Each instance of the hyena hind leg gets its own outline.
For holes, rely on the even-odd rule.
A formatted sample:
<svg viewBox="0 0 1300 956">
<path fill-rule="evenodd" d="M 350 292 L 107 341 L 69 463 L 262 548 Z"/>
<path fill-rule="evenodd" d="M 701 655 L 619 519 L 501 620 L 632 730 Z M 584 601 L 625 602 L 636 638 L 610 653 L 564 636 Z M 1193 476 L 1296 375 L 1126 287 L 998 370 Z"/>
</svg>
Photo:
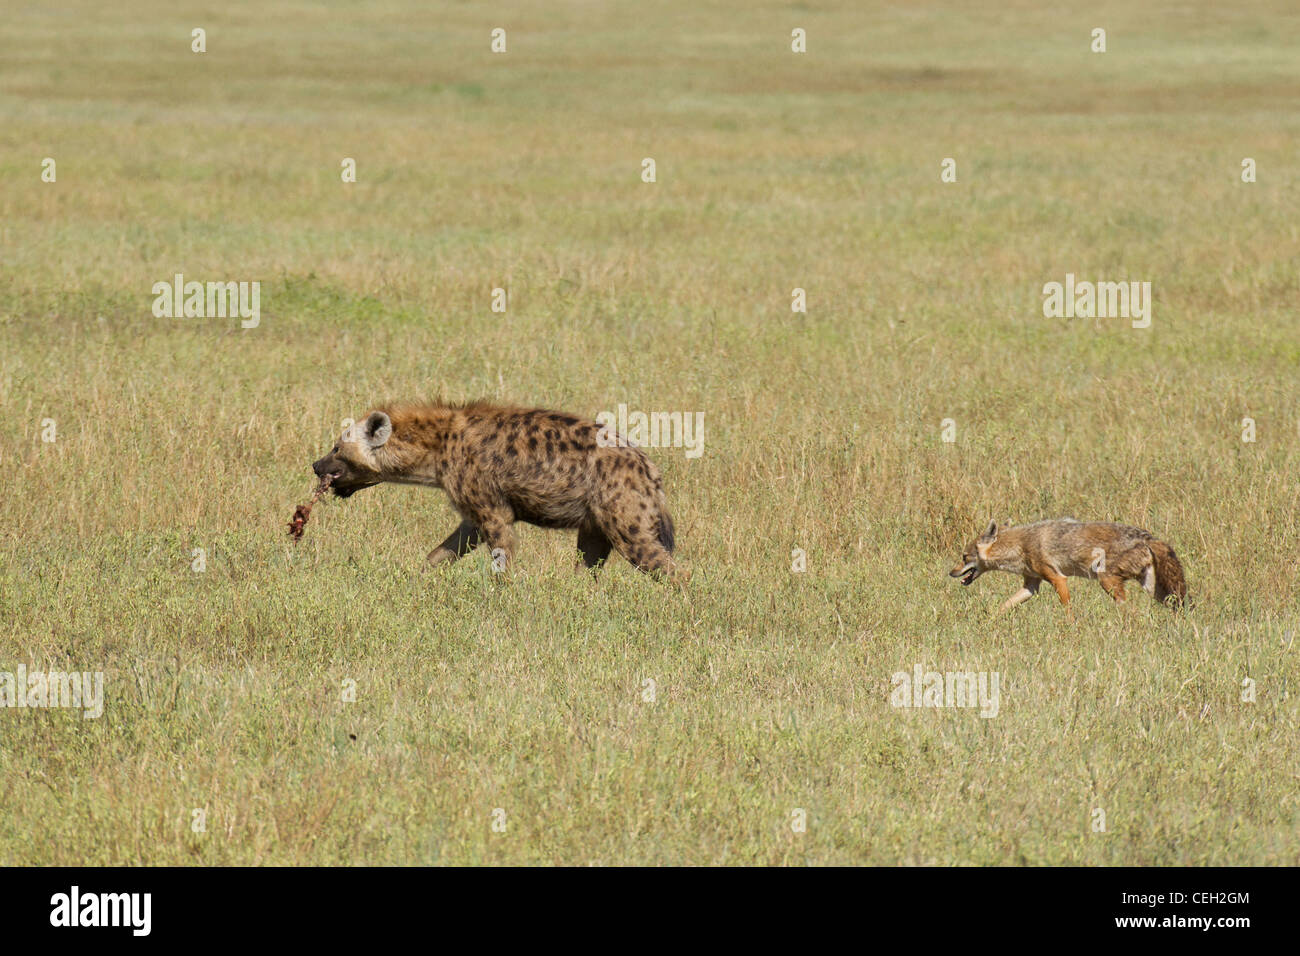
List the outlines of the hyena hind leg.
<svg viewBox="0 0 1300 956">
<path fill-rule="evenodd" d="M 472 522 L 465 520 L 434 550 L 426 557 L 432 568 L 445 563 L 449 564 L 468 554 L 482 543 L 483 538 L 478 528 Z"/>
<path fill-rule="evenodd" d="M 635 567 L 642 572 L 661 574 L 671 582 L 680 586 L 688 581 L 691 573 L 677 564 L 668 550 L 651 532 L 649 528 L 635 524 L 625 532 L 611 528 L 606 533 L 620 553 Z"/>
<path fill-rule="evenodd" d="M 513 530 L 513 515 L 493 511 L 483 516 L 476 522 L 491 553 L 493 572 L 505 571 L 513 560 L 515 548 L 515 536 Z"/>
<path fill-rule="evenodd" d="M 612 543 L 606 535 L 597 528 L 591 525 L 583 525 L 579 530 L 577 542 L 577 547 L 581 554 L 575 566 L 576 569 L 590 569 L 594 575 L 607 559 L 613 547 Z"/>
<path fill-rule="evenodd" d="M 679 587 L 683 586 L 689 582 L 691 575 L 690 570 L 677 563 L 667 550 L 659 546 L 657 554 L 653 554 L 646 562 L 636 564 L 639 570 L 649 574 L 661 575 L 669 582 Z"/>
</svg>

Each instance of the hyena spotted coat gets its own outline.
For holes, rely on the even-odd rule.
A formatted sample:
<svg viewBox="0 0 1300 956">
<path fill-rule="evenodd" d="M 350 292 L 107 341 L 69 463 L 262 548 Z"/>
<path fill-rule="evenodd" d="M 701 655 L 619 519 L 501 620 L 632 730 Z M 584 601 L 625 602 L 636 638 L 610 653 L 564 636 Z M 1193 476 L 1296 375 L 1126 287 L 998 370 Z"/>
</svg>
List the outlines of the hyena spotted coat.
<svg viewBox="0 0 1300 956">
<path fill-rule="evenodd" d="M 344 431 L 335 447 L 312 466 L 318 477 L 331 476 L 331 490 L 341 498 L 385 481 L 442 488 L 464 520 L 427 558 L 434 565 L 455 561 L 485 542 L 502 568 L 514 558 L 515 542 L 512 526 L 517 520 L 548 528 L 578 529 L 579 567 L 598 568 L 614 548 L 639 570 L 660 572 L 672 580 L 684 581 L 688 574 L 673 561 L 674 531 L 658 469 L 639 448 L 607 446 L 596 442 L 600 427 L 596 422 L 560 412 L 475 402 L 468 404 L 398 404 L 381 406 Z"/>
</svg>

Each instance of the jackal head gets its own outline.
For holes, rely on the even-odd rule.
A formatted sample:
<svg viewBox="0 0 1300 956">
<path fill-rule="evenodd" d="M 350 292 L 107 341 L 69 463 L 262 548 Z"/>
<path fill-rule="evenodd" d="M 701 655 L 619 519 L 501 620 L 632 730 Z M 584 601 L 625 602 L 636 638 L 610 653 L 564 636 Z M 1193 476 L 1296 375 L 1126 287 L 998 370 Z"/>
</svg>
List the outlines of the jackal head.
<svg viewBox="0 0 1300 956">
<path fill-rule="evenodd" d="M 330 451 L 311 466 L 318 478 L 331 477 L 330 490 L 339 498 L 346 498 L 362 488 L 370 487 L 383 481 L 381 466 L 376 456 L 392 435 L 392 423 L 388 415 L 381 411 L 373 411 L 365 418 L 344 430 L 338 441 Z"/>
<path fill-rule="evenodd" d="M 998 528 L 995 520 L 990 522 L 983 534 L 971 541 L 964 550 L 960 561 L 949 573 L 950 577 L 959 578 L 963 586 L 968 586 L 986 570 L 989 570 L 991 566 L 988 561 L 988 549 L 997 540 Z"/>
</svg>

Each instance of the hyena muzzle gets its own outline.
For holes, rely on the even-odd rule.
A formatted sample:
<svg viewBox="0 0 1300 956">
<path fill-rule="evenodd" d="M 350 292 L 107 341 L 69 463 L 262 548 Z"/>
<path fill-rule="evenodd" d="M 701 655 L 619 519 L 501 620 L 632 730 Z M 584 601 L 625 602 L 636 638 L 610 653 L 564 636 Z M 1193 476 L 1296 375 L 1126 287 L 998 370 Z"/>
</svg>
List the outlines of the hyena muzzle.
<svg viewBox="0 0 1300 956">
<path fill-rule="evenodd" d="M 434 565 L 455 561 L 483 543 L 492 551 L 495 567 L 504 568 L 514 557 L 513 525 L 517 520 L 547 528 L 578 530 L 579 567 L 596 570 L 615 549 L 640 571 L 660 573 L 680 583 L 690 575 L 673 561 L 674 531 L 658 469 L 640 449 L 597 440 L 602 428 L 596 422 L 555 411 L 510 407 L 480 402 L 468 404 L 388 405 L 375 410 L 343 432 L 337 444 L 311 467 L 319 477 L 331 476 L 331 490 L 341 499 L 384 481 L 442 488 L 464 520 L 427 558 Z"/>
</svg>

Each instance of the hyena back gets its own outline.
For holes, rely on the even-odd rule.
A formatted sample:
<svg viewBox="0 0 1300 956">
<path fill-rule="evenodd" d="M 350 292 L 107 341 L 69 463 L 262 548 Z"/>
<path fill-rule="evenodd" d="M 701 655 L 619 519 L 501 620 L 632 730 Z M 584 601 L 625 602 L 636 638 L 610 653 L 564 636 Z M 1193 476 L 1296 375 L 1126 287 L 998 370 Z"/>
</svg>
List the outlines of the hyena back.
<svg viewBox="0 0 1300 956">
<path fill-rule="evenodd" d="M 515 545 L 512 523 L 522 521 L 547 528 L 578 529 L 579 566 L 596 569 L 615 549 L 640 571 L 656 571 L 681 582 L 689 575 L 673 561 L 674 531 L 658 469 L 640 449 L 596 441 L 601 428 L 596 422 L 556 411 L 510 407 L 478 402 L 465 405 L 411 404 L 381 406 L 344 431 L 335 447 L 312 466 L 318 477 L 332 476 L 331 491 L 342 498 L 383 481 L 442 488 L 464 520 L 428 557 L 433 564 L 452 562 L 485 542 L 502 567 L 513 559 Z"/>
</svg>

